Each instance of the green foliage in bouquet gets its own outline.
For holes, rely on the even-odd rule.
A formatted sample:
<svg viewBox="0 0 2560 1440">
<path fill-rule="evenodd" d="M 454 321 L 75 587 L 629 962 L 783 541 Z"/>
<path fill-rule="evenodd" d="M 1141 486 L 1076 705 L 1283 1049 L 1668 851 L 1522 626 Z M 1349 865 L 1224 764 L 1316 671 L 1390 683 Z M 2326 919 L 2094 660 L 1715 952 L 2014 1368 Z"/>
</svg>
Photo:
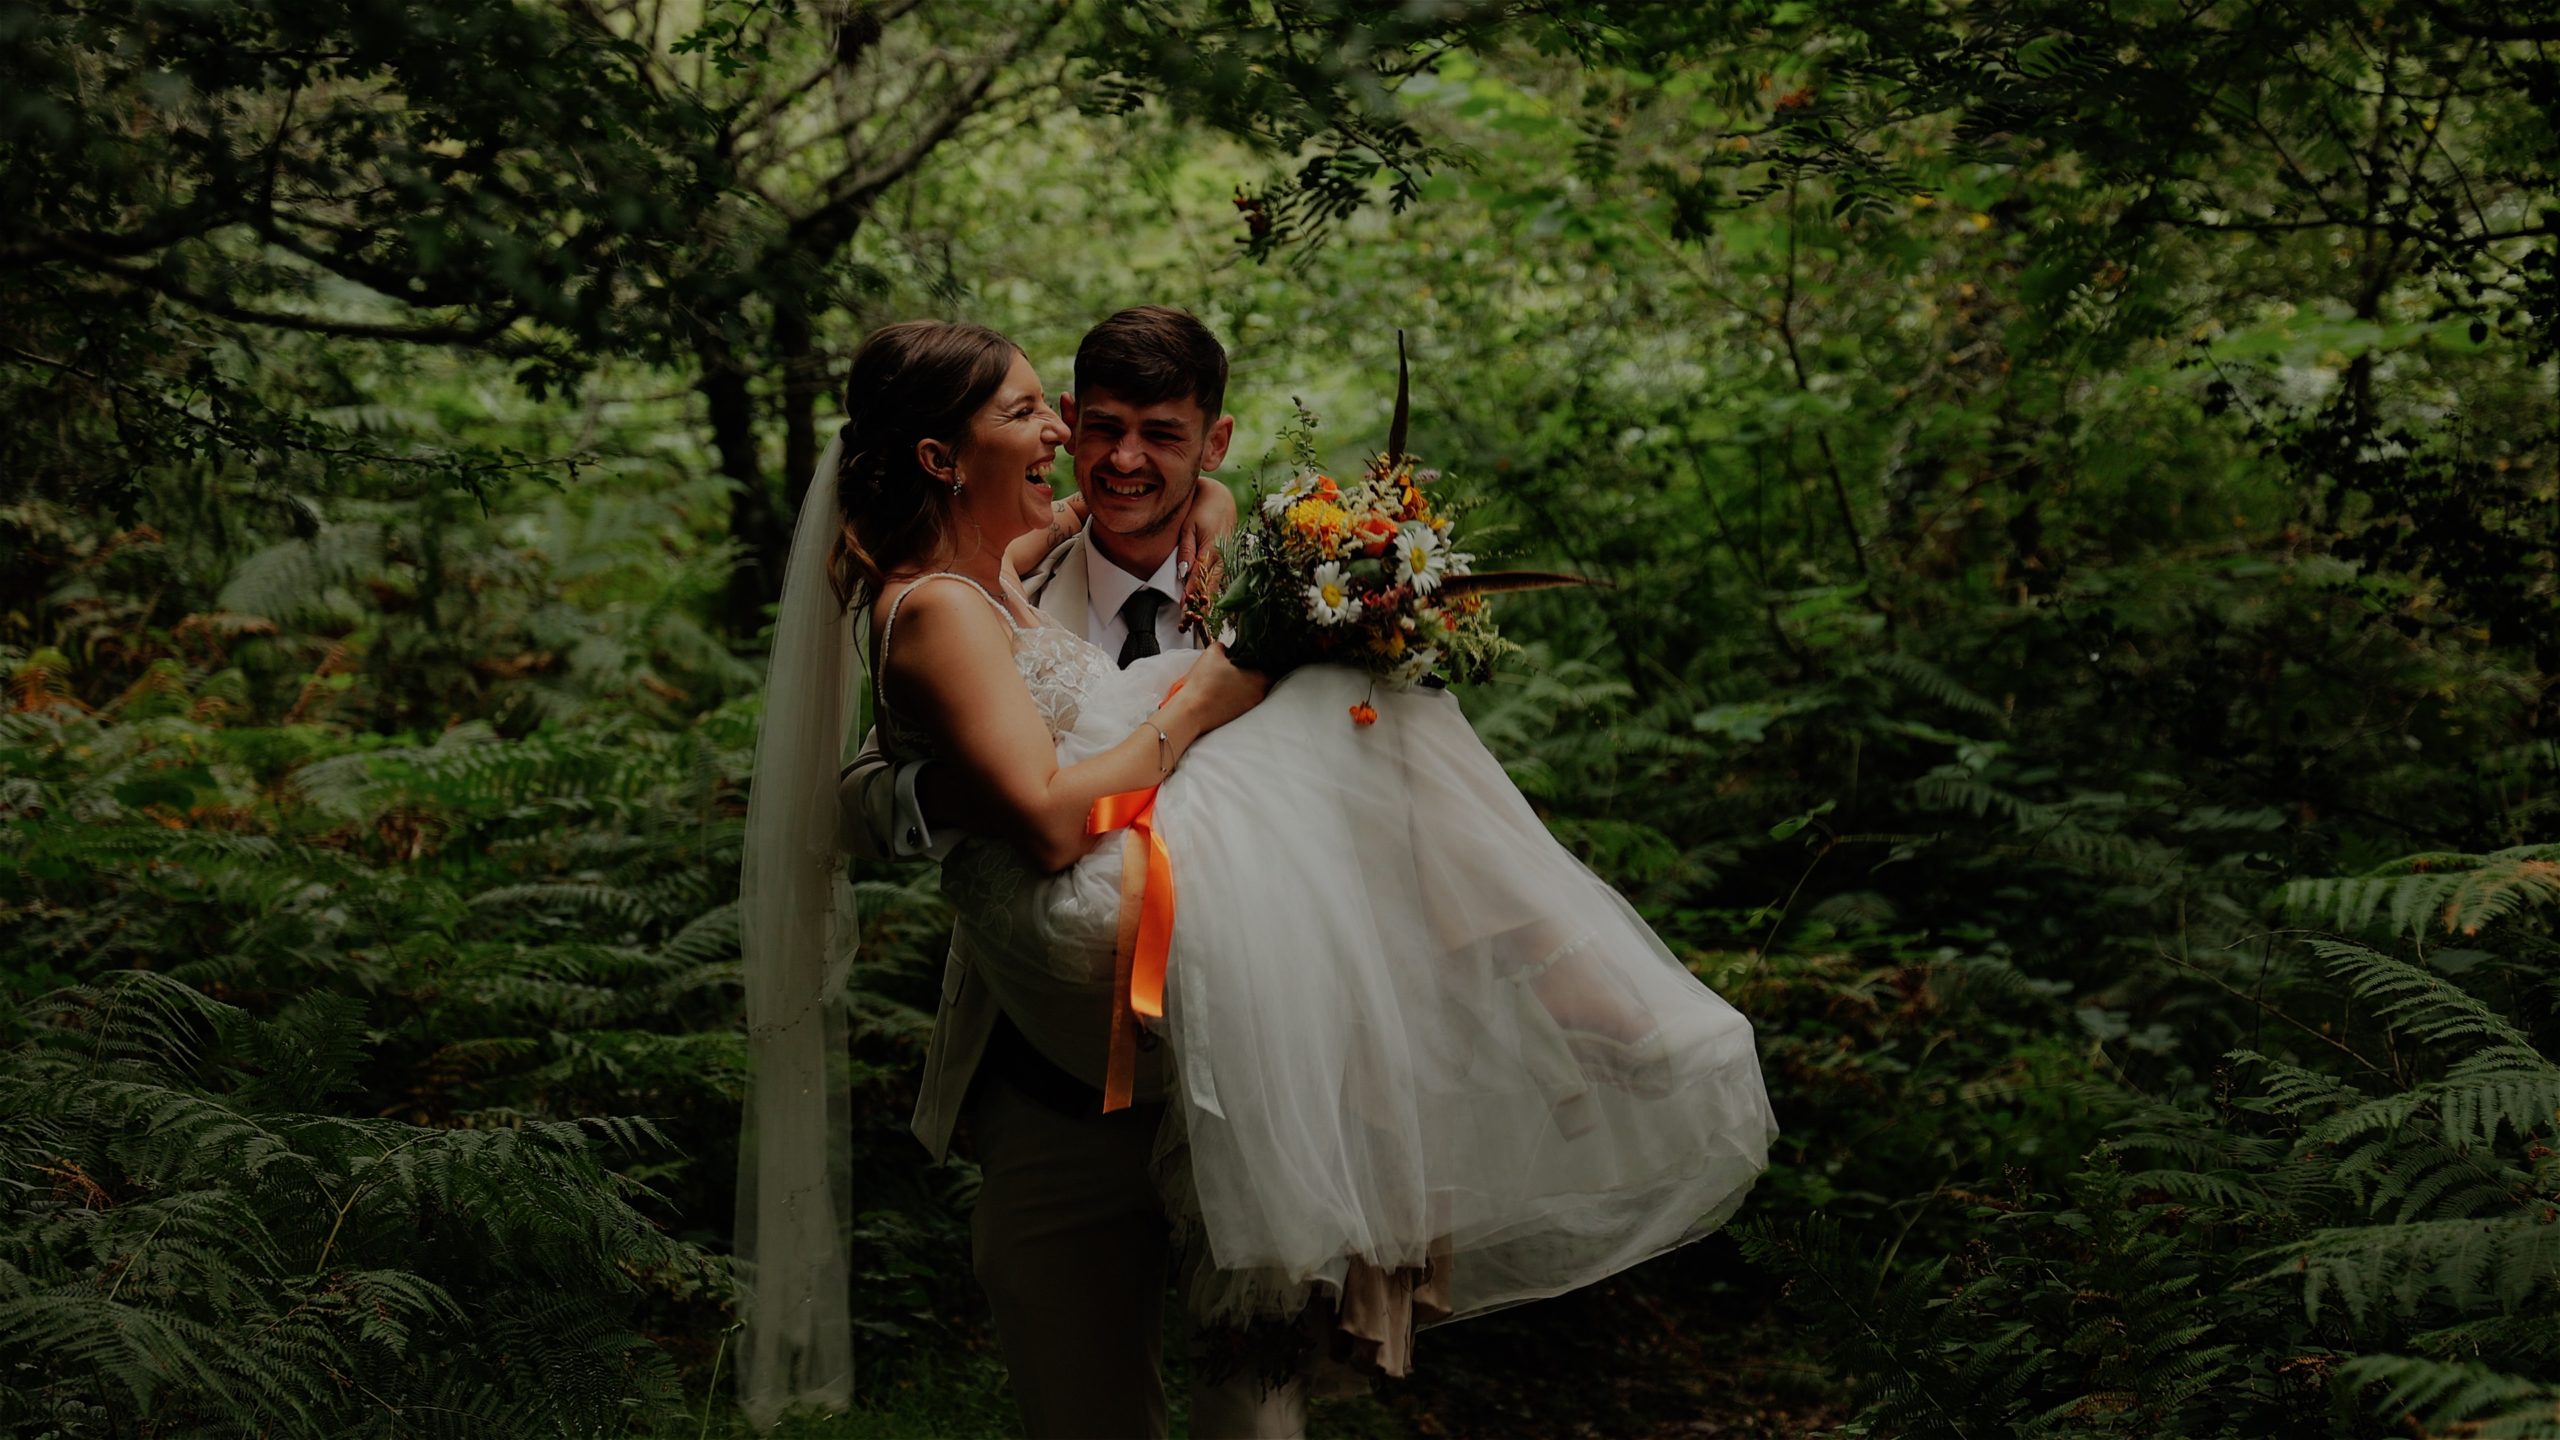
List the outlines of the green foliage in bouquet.
<svg viewBox="0 0 2560 1440">
<path fill-rule="evenodd" d="M 1517 649 L 1503 640 L 1484 608 L 1490 593 L 1586 584 L 1582 577 L 1541 571 L 1474 572 L 1474 555 L 1458 547 L 1457 519 L 1464 506 L 1442 504 L 1429 488 L 1443 479 L 1440 470 L 1418 467 L 1406 446 L 1410 414 L 1410 383 L 1400 335 L 1398 388 L 1387 447 L 1365 461 L 1359 478 L 1347 485 L 1324 472 L 1313 446 L 1314 415 L 1302 406 L 1284 442 L 1295 468 L 1282 486 L 1262 494 L 1216 561 L 1225 585 L 1200 587 L 1216 596 L 1204 619 L 1243 664 L 1278 674 L 1307 663 L 1330 662 L 1365 670 L 1395 689 L 1407 688 L 1434 674 L 1469 683 L 1489 679 L 1498 660 Z M 1375 714 L 1363 705 L 1353 713 L 1365 725 Z"/>
<path fill-rule="evenodd" d="M 1229 644 L 1240 662 L 1277 673 L 1308 663 L 1332 662 L 1366 670 L 1400 689 L 1438 670 L 1463 680 L 1483 679 L 1506 648 L 1485 612 L 1481 594 L 1462 588 L 1474 557 L 1455 548 L 1453 519 L 1437 512 L 1423 487 L 1438 475 L 1383 453 L 1371 459 L 1350 487 L 1310 468 L 1263 498 L 1227 547 L 1227 583 L 1212 612 L 1215 621 L 1234 628 Z"/>
</svg>

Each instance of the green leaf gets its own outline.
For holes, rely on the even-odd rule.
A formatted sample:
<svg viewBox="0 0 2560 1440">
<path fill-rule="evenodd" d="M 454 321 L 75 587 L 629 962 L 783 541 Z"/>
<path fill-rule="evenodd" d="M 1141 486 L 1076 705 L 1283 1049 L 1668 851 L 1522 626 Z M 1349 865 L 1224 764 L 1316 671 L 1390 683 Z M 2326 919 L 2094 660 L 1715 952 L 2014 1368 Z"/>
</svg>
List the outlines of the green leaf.
<svg viewBox="0 0 2560 1440">
<path fill-rule="evenodd" d="M 1810 825 L 1815 818 L 1833 811 L 1836 807 L 1837 801 L 1828 800 L 1808 811 L 1780 822 L 1770 828 L 1769 833 L 1772 839 L 1783 840 L 1792 837 Z"/>
</svg>

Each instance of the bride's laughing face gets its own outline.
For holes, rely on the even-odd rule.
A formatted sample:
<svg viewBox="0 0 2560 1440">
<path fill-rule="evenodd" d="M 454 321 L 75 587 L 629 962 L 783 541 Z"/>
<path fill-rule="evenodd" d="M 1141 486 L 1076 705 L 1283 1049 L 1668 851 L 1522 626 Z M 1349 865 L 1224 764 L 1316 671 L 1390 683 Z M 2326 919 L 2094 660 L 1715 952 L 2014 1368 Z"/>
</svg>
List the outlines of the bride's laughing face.
<svg viewBox="0 0 2560 1440">
<path fill-rule="evenodd" d="M 1048 481 L 1058 447 L 1069 440 L 1069 429 L 1048 401 L 1032 364 L 1017 351 L 1008 374 L 989 401 L 971 419 L 967 442 L 957 458 L 957 477 L 964 486 L 954 505 L 964 523 L 973 521 L 988 543 L 1000 547 L 1017 535 L 1051 524 L 1052 487 Z"/>
</svg>

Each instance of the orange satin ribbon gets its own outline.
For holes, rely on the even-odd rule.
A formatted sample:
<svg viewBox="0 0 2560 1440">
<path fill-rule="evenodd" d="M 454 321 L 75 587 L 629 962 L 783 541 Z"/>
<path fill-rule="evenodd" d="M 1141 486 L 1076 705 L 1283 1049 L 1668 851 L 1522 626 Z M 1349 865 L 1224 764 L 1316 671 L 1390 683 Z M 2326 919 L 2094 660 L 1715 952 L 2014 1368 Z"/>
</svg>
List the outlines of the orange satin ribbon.
<svg viewBox="0 0 2560 1440">
<path fill-rule="evenodd" d="M 1132 1105 L 1137 1048 L 1137 1015 L 1160 1019 L 1164 1013 L 1164 991 L 1175 910 L 1175 890 L 1169 849 L 1153 822 L 1157 785 L 1101 797 L 1088 810 L 1087 833 L 1094 836 L 1125 828 L 1119 920 L 1115 944 L 1115 980 L 1103 1105 L 1106 1114 Z M 1167 700 L 1182 687 L 1178 680 L 1167 694 Z"/>
<path fill-rule="evenodd" d="M 1160 1019 L 1176 900 L 1169 849 L 1154 824 L 1155 786 L 1101 797 L 1088 812 L 1088 833 L 1097 835 L 1125 827 L 1119 928 L 1115 945 L 1114 994 L 1103 1109 L 1107 1113 L 1130 1107 L 1134 1094 L 1137 1015 Z"/>
</svg>

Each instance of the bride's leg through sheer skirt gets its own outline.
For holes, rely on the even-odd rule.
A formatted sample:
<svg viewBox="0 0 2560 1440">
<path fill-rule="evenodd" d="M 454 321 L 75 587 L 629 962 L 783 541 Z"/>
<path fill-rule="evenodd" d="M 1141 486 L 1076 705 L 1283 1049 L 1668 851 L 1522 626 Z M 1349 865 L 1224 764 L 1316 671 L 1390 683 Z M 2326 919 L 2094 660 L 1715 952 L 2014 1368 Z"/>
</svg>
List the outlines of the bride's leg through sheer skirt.
<svg viewBox="0 0 2560 1440">
<path fill-rule="evenodd" d="M 1195 747 L 1157 802 L 1181 897 L 1167 1005 L 1178 1068 L 1171 1087 L 1212 1266 L 1192 1299 L 1204 1311 L 1282 1313 L 1308 1285 L 1339 1295 L 1354 1259 L 1383 1273 L 1443 1271 L 1450 1319 L 1582 1286 L 1723 1224 L 1761 1170 L 1774 1130 L 1747 1021 L 1688 972 L 1621 898 L 1559 846 L 1445 693 L 1380 694 L 1378 724 L 1354 728 L 1345 712 L 1370 686 L 1352 672 L 1316 667 L 1288 677 L 1263 706 Z"/>
<path fill-rule="evenodd" d="M 1159 794 L 1156 819 L 1173 855 L 1178 903 L 1168 987 L 1169 1117 L 1157 1154 L 1169 1211 L 1194 1242 L 1185 1295 L 1195 1316 L 1217 1324 L 1287 1319 L 1326 1299 L 1391 1372 L 1410 1356 L 1410 1328 L 1575 1289 L 1717 1228 L 1741 1205 L 1775 1133 L 1747 1020 L 1690 974 L 1621 898 L 1558 845 L 1444 692 L 1377 693 L 1378 723 L 1355 728 L 1346 707 L 1371 693 L 1365 676 L 1314 666 L 1285 678 L 1261 707 L 1197 744 Z M 1044 886 L 1052 966 L 1107 954 L 1118 861 L 1113 846 Z M 1157 701 L 1187 656 L 1135 665 L 1108 694 L 1092 695 L 1061 756 L 1119 739 Z M 1098 1081 L 1099 1035 L 1032 1036 L 1057 1061 Z"/>
</svg>

